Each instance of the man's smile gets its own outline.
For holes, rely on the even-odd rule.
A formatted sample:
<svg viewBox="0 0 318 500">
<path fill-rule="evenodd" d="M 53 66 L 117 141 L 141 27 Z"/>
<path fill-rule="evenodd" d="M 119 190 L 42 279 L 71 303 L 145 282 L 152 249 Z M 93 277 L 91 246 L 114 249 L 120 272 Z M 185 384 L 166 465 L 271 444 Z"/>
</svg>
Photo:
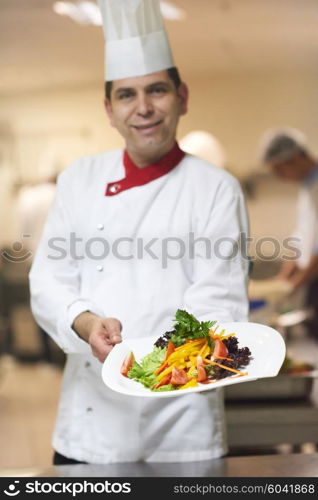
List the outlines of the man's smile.
<svg viewBox="0 0 318 500">
<path fill-rule="evenodd" d="M 142 125 L 132 125 L 130 126 L 136 129 L 141 131 L 146 130 L 146 131 L 152 129 L 157 126 L 161 124 L 164 121 L 162 120 L 152 123 L 150 123 Z"/>
</svg>

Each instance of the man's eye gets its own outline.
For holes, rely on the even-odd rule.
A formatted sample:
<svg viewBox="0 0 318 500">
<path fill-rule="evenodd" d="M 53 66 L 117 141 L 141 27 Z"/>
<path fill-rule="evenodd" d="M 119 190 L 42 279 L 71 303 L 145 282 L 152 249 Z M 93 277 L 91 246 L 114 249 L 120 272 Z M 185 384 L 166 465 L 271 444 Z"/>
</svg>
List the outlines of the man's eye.
<svg viewBox="0 0 318 500">
<path fill-rule="evenodd" d="M 151 93 L 156 94 L 162 94 L 166 92 L 166 89 L 162 87 L 156 87 L 152 89 L 151 92 Z"/>
<path fill-rule="evenodd" d="M 132 97 L 133 93 L 132 95 L 132 92 L 126 91 L 128 92 L 123 92 L 118 95 L 118 98 L 121 99 L 127 99 L 131 97 Z"/>
</svg>

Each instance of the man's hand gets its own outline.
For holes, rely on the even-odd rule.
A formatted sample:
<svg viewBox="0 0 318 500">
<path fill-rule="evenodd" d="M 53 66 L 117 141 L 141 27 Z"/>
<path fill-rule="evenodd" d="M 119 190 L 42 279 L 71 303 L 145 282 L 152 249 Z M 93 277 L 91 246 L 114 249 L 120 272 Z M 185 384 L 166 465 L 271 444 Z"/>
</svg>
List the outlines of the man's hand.
<svg viewBox="0 0 318 500">
<path fill-rule="evenodd" d="M 93 354 L 100 362 L 104 362 L 107 356 L 112 349 L 114 345 L 122 341 L 121 333 L 122 327 L 120 321 L 115 318 L 102 318 L 90 312 L 84 312 L 77 316 L 74 321 L 72 327 L 78 335 L 90 345 Z"/>
<path fill-rule="evenodd" d="M 303 271 L 298 271 L 298 272 L 289 279 L 288 278 L 288 283 L 292 286 L 291 293 L 292 293 L 299 289 L 302 285 L 306 284 L 307 280 L 307 277 L 305 272 Z"/>
<path fill-rule="evenodd" d="M 275 277 L 275 279 L 280 280 L 288 280 L 294 275 L 297 273 L 298 269 L 297 263 L 294 261 L 286 261 L 283 265 L 279 272 Z"/>
<path fill-rule="evenodd" d="M 288 281 L 293 287 L 293 290 L 296 290 L 302 286 L 310 284 L 310 282 L 318 277 L 318 255 L 312 255 L 308 264 L 306 268 L 300 269 L 289 278 Z"/>
</svg>

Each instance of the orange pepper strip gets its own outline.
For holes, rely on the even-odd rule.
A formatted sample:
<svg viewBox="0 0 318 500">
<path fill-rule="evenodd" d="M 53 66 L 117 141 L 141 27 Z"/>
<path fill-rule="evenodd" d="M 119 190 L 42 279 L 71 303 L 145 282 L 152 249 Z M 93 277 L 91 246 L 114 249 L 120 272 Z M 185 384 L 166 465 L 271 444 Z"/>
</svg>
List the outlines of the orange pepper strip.
<svg viewBox="0 0 318 500">
<path fill-rule="evenodd" d="M 167 347 L 166 355 L 164 360 L 160 367 L 154 372 L 154 375 L 158 375 L 159 374 L 168 366 L 167 361 L 170 356 L 174 351 L 175 350 L 174 345 L 170 340 Z"/>
<path fill-rule="evenodd" d="M 204 362 L 210 364 L 218 366 L 221 368 L 225 369 L 234 373 L 243 373 L 239 371 L 221 364 L 208 360 L 204 360 Z"/>
<path fill-rule="evenodd" d="M 216 356 L 215 359 L 221 359 L 229 361 L 235 361 L 231 358 L 219 356 Z"/>
<path fill-rule="evenodd" d="M 216 332 L 219 327 L 219 325 L 217 325 L 214 329 L 210 329 L 209 332 L 210 337 L 213 339 L 215 334 L 216 334 Z"/>
<path fill-rule="evenodd" d="M 171 374 L 170 374 L 165 377 L 159 382 L 155 384 L 152 388 L 152 389 L 156 389 L 162 386 L 170 383 L 171 378 Z"/>
<path fill-rule="evenodd" d="M 175 349 L 174 345 L 170 340 L 167 347 L 167 349 L 165 359 L 164 361 L 167 361 L 170 356 L 174 351 Z"/>
<path fill-rule="evenodd" d="M 155 369 L 154 375 L 156 375 L 156 376 L 160 374 L 164 369 L 168 367 L 168 365 L 165 361 L 156 371 Z"/>
<path fill-rule="evenodd" d="M 248 375 L 248 372 L 239 372 L 241 373 L 232 377 L 231 376 L 231 380 L 235 378 L 238 378 L 239 377 Z"/>
</svg>

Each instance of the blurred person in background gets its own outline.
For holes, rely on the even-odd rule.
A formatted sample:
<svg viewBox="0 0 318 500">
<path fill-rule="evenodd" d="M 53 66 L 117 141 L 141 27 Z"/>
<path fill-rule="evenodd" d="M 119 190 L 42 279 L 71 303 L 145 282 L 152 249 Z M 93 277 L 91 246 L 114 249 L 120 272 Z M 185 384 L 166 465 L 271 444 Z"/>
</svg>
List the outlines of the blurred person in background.
<svg viewBox="0 0 318 500">
<path fill-rule="evenodd" d="M 303 289 L 305 294 L 304 305 L 310 308 L 312 312 L 312 317 L 308 322 L 308 333 L 318 340 L 318 162 L 308 147 L 306 139 L 302 132 L 292 128 L 287 127 L 267 132 L 262 139 L 261 152 L 261 162 L 270 168 L 279 178 L 289 182 L 296 182 L 300 185 L 297 208 L 296 227 L 292 236 L 298 240 L 297 246 L 299 251 L 299 257 L 295 260 L 285 261 L 277 277 L 288 282 L 294 292 Z"/>
</svg>

